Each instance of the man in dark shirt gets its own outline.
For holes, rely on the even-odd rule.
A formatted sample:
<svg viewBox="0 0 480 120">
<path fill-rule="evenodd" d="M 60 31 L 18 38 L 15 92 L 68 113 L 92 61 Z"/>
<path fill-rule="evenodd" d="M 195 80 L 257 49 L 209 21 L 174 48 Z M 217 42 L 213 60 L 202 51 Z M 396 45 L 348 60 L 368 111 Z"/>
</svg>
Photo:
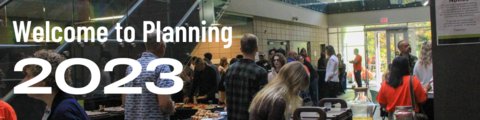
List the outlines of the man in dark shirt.
<svg viewBox="0 0 480 120">
<path fill-rule="evenodd" d="M 257 37 L 252 34 L 247 34 L 242 37 L 241 42 L 241 47 L 240 49 L 244 55 L 244 58 L 235 63 L 230 66 L 226 72 L 225 80 L 226 84 L 226 92 L 228 119 L 231 120 L 249 120 L 249 114 L 248 109 L 253 99 L 257 92 L 261 90 L 262 87 L 268 83 L 267 76 L 267 72 L 261 67 L 255 64 L 254 60 L 255 58 L 255 54 L 258 50 L 257 43 Z"/>
<path fill-rule="evenodd" d="M 407 58 L 408 58 L 409 66 L 409 70 L 411 76 L 413 74 L 413 70 L 416 62 L 417 62 L 418 58 L 415 56 L 410 54 L 411 52 L 411 47 L 409 43 L 407 42 L 409 41 L 404 40 L 399 42 L 398 41 L 397 46 L 398 48 L 401 53 L 401 54 L 396 57 L 403 56 Z"/>
<path fill-rule="evenodd" d="M 263 68 L 267 71 L 269 71 L 271 69 L 269 64 L 268 61 L 269 60 L 266 60 L 264 56 L 265 56 L 264 52 L 259 52 L 259 56 L 258 54 L 259 58 L 259 61 L 256 62 L 257 65 Z"/>
<path fill-rule="evenodd" d="M 213 68 L 214 68 L 215 71 L 217 76 L 216 79 L 217 77 L 217 84 L 221 83 L 220 82 L 220 78 L 221 79 L 220 73 L 218 69 L 218 66 L 217 66 L 211 62 L 213 55 L 210 53 L 208 52 L 204 54 L 204 56 L 206 60 L 205 60 L 208 64 L 210 66 Z"/>
<path fill-rule="evenodd" d="M 202 59 L 197 59 L 195 62 L 195 68 L 192 86 L 189 93 L 188 92 L 188 97 L 184 98 L 184 103 L 188 103 L 191 99 L 193 103 L 194 97 L 197 99 L 197 103 L 201 103 L 208 104 L 210 100 L 214 101 L 215 97 L 215 93 L 217 93 L 216 74 L 215 70 L 210 66 Z"/>
</svg>

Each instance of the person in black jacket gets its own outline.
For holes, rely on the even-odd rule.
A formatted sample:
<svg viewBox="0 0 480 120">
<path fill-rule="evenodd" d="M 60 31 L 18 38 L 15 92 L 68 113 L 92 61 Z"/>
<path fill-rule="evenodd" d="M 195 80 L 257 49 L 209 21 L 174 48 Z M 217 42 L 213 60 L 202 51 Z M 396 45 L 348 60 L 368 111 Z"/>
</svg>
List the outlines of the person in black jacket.
<svg viewBox="0 0 480 120">
<path fill-rule="evenodd" d="M 318 69 L 326 69 L 326 55 L 323 53 L 321 53 L 321 57 L 318 61 L 317 66 L 318 64 Z"/>
<path fill-rule="evenodd" d="M 305 64 L 310 72 L 310 81 L 309 92 L 311 100 L 312 100 L 313 106 L 317 106 L 318 104 L 319 99 L 318 98 L 318 88 L 319 90 L 318 81 L 319 77 L 316 71 L 313 66 L 308 60 L 304 59 L 304 66 Z"/>
<path fill-rule="evenodd" d="M 195 65 L 194 76 L 192 82 L 192 86 L 189 93 L 188 92 L 188 97 L 184 98 L 184 103 L 188 103 L 191 99 L 193 103 L 194 97 L 197 99 L 197 103 L 201 103 L 208 104 L 210 100 L 214 101 L 215 99 L 215 95 L 218 91 L 217 90 L 217 84 L 216 77 L 217 75 L 215 69 L 210 66 L 202 59 L 198 59 L 195 61 Z"/>
</svg>

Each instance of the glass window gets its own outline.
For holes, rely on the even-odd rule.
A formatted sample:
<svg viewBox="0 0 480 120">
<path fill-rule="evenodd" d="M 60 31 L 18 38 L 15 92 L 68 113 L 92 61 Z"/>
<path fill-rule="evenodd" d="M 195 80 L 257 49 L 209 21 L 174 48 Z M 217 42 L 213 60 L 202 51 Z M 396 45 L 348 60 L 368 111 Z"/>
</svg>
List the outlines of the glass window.
<svg viewBox="0 0 480 120">
<path fill-rule="evenodd" d="M 416 46 L 417 50 L 415 51 L 416 55 L 420 55 L 421 48 L 423 43 L 426 42 L 430 42 L 432 41 L 431 28 L 429 27 L 425 27 L 427 28 L 416 28 L 415 31 L 416 41 L 417 39 Z"/>
</svg>

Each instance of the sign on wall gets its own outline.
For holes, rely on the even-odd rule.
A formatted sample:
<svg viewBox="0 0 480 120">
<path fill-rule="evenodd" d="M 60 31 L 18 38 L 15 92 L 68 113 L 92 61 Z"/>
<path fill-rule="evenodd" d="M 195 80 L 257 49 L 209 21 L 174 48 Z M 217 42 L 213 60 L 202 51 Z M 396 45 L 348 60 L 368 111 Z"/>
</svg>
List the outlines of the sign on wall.
<svg viewBox="0 0 480 120">
<path fill-rule="evenodd" d="M 439 45 L 448 45 L 471 44 L 480 44 L 480 10 L 479 12 L 480 0 L 436 0 L 435 3 L 436 19 L 437 43 Z"/>
</svg>

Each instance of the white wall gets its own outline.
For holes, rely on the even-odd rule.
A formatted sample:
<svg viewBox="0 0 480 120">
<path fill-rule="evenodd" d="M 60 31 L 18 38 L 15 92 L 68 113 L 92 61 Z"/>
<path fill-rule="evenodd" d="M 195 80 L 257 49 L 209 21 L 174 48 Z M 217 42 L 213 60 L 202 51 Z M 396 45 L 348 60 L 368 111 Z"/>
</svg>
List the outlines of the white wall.
<svg viewBox="0 0 480 120">
<path fill-rule="evenodd" d="M 328 14 L 328 27 L 338 27 L 355 26 L 372 25 L 381 24 L 381 18 L 388 18 L 388 23 L 402 23 L 411 22 L 430 21 L 430 7 L 416 7 L 412 8 L 405 8 L 386 10 L 381 10 L 361 12 L 344 13 L 336 14 Z"/>
<path fill-rule="evenodd" d="M 292 21 L 292 17 L 296 17 L 300 18 L 295 22 L 312 25 L 327 27 L 327 14 L 311 10 L 305 8 L 297 7 L 293 5 L 272 0 L 232 0 L 228 6 L 226 11 L 229 12 L 239 13 L 249 15 L 258 16 L 275 19 L 280 20 L 288 21 Z"/>
</svg>

